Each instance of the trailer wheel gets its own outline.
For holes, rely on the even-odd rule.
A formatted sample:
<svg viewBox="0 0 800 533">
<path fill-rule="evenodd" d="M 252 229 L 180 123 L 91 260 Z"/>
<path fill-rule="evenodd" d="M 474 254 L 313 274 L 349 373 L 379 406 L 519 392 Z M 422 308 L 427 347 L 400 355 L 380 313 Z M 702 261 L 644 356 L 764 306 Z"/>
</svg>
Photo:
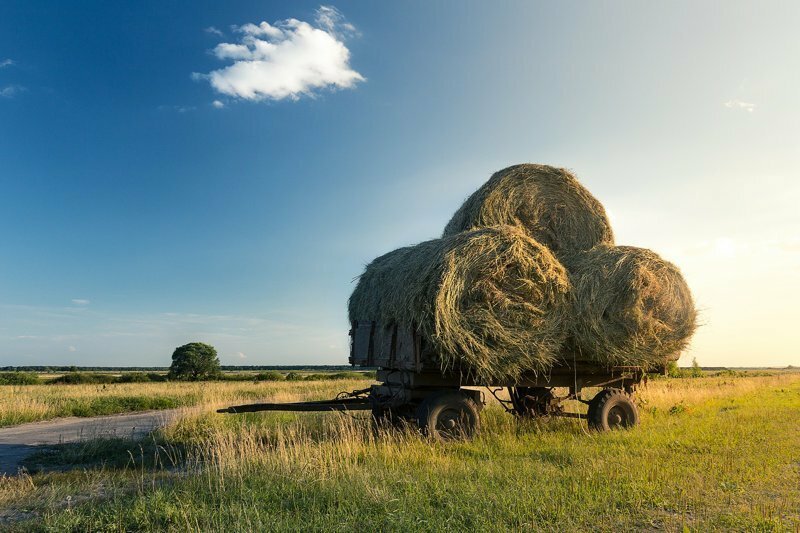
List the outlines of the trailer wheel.
<svg viewBox="0 0 800 533">
<path fill-rule="evenodd" d="M 535 418 L 545 416 L 552 410 L 551 403 L 554 397 L 551 389 L 544 387 L 509 387 L 509 395 L 515 414 L 519 416 Z"/>
<path fill-rule="evenodd" d="M 423 433 L 438 440 L 465 440 L 473 437 L 478 433 L 480 422 L 478 407 L 472 399 L 459 391 L 440 391 L 432 394 L 423 400 L 417 410 L 417 422 L 420 429 Z"/>
<path fill-rule="evenodd" d="M 638 409 L 628 394 L 618 389 L 603 389 L 590 402 L 587 416 L 589 427 L 594 430 L 605 431 L 622 428 L 629 428 L 639 424 Z"/>
</svg>

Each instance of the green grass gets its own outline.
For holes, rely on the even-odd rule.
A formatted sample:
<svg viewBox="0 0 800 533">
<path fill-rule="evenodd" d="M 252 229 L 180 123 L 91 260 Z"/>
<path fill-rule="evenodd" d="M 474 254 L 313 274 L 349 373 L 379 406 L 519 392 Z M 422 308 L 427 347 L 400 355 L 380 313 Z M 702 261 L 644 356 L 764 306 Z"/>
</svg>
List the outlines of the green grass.
<svg viewBox="0 0 800 533">
<path fill-rule="evenodd" d="M 283 393 L 323 389 L 331 396 L 343 390 L 352 390 L 354 384 L 365 386 L 364 380 L 375 376 L 372 372 L 329 372 L 325 373 L 293 372 L 286 373 L 268 372 L 225 374 L 223 380 L 203 382 L 166 382 L 163 375 L 128 372 L 118 375 L 95 373 L 69 373 L 46 382 L 31 382 L 31 373 L 8 373 L 0 376 L 12 384 L 0 385 L 0 427 L 67 416 L 86 417 L 155 409 L 165 409 L 217 402 L 238 403 L 265 399 L 279 392 Z"/>
<path fill-rule="evenodd" d="M 58 398 L 47 404 L 48 408 L 43 415 L 39 410 L 11 409 L 0 413 L 0 427 L 61 417 L 90 417 L 140 411 L 169 409 L 196 404 L 200 396 L 188 394 L 178 396 L 166 395 L 112 395 L 104 396 L 99 394 L 95 396 L 83 396 L 67 398 Z"/>
<path fill-rule="evenodd" d="M 38 374 L 30 372 L 13 371 L 15 372 L 0 372 L 0 385 L 30 385 L 39 384 L 42 382 Z"/>
<path fill-rule="evenodd" d="M 37 474 L 14 483 L 5 495 L 0 487 L 0 508 L 23 510 L 31 519 L 10 521 L 6 526 L 20 531 L 321 530 L 522 530 L 571 531 L 663 529 L 777 531 L 800 529 L 800 375 L 775 378 L 707 378 L 654 382 L 641 395 L 642 426 L 628 432 L 588 433 L 581 422 L 563 419 L 519 423 L 492 404 L 483 413 L 484 428 L 479 438 L 467 443 L 432 443 L 411 432 L 373 435 L 366 421 L 340 415 L 258 414 L 226 417 L 207 412 L 185 418 L 144 443 L 117 443 L 106 448 L 61 449 L 58 461 L 84 465 L 82 471 Z"/>
</svg>

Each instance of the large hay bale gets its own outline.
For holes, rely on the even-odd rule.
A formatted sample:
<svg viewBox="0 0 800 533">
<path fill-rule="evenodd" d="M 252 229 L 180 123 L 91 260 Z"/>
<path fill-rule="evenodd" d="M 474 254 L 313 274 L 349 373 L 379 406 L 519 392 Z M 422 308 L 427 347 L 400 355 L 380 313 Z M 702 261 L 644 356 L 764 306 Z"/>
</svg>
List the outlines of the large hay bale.
<svg viewBox="0 0 800 533">
<path fill-rule="evenodd" d="M 602 246 L 569 257 L 571 279 L 573 287 L 573 317 L 569 345 L 578 352 L 580 358 L 609 365 L 633 365 L 657 368 L 669 360 L 676 360 L 689 341 L 696 327 L 697 314 L 690 291 L 679 269 L 650 250 L 627 246 Z"/>
<path fill-rule="evenodd" d="M 516 378 L 522 371 L 544 371 L 549 369 L 562 347 L 566 334 L 569 309 L 569 278 L 564 268 L 548 249 L 515 227 L 500 226 L 483 228 L 399 249 L 379 257 L 368 265 L 349 301 L 350 321 L 375 321 L 387 324 L 414 324 L 440 355 L 443 370 L 456 367 L 488 383 L 498 383 Z"/>
<path fill-rule="evenodd" d="M 545 165 L 531 164 L 519 164 L 496 172 L 487 182 L 468 198 L 456 212 L 445 228 L 443 236 L 448 236 L 479 227 L 499 225 L 513 225 L 523 228 L 528 235 L 547 247 L 559 258 L 566 254 L 590 249 L 599 244 L 613 244 L 613 234 L 609 220 L 601 203 L 588 192 L 568 170 Z"/>
</svg>

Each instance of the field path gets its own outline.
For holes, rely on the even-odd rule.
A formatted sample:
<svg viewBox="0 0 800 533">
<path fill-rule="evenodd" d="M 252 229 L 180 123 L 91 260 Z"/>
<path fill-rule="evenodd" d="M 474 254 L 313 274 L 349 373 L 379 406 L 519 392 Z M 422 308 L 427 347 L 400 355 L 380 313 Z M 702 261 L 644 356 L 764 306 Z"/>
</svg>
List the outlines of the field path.
<svg viewBox="0 0 800 533">
<path fill-rule="evenodd" d="M 16 475 L 21 462 L 31 453 L 58 444 L 79 442 L 92 439 L 113 437 L 137 439 L 177 418 L 182 409 L 173 409 L 84 418 L 70 417 L 0 428 L 0 477 L 4 474 Z"/>
</svg>

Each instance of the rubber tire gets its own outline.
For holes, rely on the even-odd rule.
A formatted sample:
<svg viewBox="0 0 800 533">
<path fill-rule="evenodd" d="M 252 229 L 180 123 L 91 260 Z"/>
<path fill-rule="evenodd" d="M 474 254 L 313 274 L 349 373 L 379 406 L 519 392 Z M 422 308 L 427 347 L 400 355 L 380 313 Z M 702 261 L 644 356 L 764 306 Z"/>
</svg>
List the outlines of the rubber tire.
<svg viewBox="0 0 800 533">
<path fill-rule="evenodd" d="M 637 407 L 628 394 L 619 389 L 603 389 L 590 402 L 587 417 L 588 424 L 591 429 L 599 431 L 608 431 L 621 428 L 630 428 L 639 424 L 639 416 Z M 612 419 L 618 417 L 617 422 Z"/>
<path fill-rule="evenodd" d="M 546 411 L 539 403 L 548 402 L 554 397 L 551 389 L 544 387 L 509 387 L 509 396 L 513 406 L 515 415 L 525 418 L 539 418 L 547 415 Z M 537 398 L 537 402 L 532 409 L 525 406 L 522 402 L 526 396 L 533 396 Z"/>
<path fill-rule="evenodd" d="M 445 441 L 454 440 L 469 440 L 479 433 L 480 425 L 480 417 L 478 407 L 470 397 L 458 391 L 441 391 L 433 393 L 424 399 L 418 408 L 416 416 L 419 429 L 426 435 L 437 440 Z M 455 424 L 449 432 L 442 426 L 449 423 Z"/>
</svg>

